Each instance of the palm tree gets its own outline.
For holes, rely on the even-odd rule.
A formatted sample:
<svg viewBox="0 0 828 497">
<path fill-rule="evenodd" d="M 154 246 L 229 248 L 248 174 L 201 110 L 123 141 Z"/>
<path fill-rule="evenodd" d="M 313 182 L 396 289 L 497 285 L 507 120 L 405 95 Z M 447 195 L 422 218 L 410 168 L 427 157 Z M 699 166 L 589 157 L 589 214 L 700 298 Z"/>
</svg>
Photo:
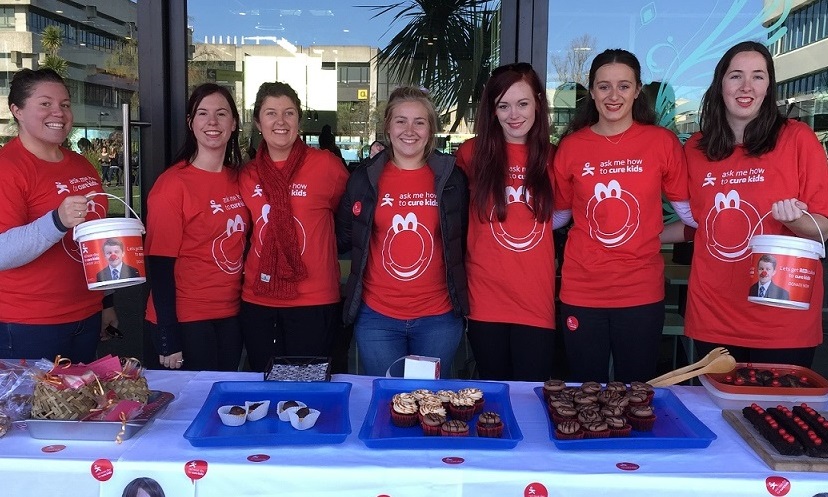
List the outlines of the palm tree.
<svg viewBox="0 0 828 497">
<path fill-rule="evenodd" d="M 427 88 L 436 105 L 444 111 L 456 109 L 455 118 L 450 131 L 455 131 L 466 115 L 468 109 L 476 106 L 491 67 L 494 11 L 484 8 L 492 2 L 485 0 L 406 0 L 383 6 L 367 6 L 378 12 L 372 18 L 394 13 L 392 23 L 403 20 L 406 24 L 378 54 L 377 62 L 387 68 L 390 81 L 421 85 Z"/>
<path fill-rule="evenodd" d="M 50 25 L 45 27 L 41 35 L 41 45 L 46 54 L 44 63 L 41 66 L 50 68 L 63 77 L 67 76 L 68 62 L 58 55 L 63 43 L 63 39 L 61 29 L 55 25 Z"/>
</svg>

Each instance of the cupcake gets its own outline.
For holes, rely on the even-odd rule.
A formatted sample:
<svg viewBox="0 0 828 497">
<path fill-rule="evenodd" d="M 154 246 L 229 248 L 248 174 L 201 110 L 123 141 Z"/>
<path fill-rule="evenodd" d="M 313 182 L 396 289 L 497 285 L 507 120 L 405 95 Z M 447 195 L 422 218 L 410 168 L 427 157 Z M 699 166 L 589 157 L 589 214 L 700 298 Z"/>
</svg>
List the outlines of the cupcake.
<svg viewBox="0 0 828 497">
<path fill-rule="evenodd" d="M 597 393 L 597 399 L 599 403 L 604 405 L 608 403 L 612 399 L 617 398 L 621 398 L 622 394 L 616 391 L 607 390 L 603 390 Z"/>
<path fill-rule="evenodd" d="M 616 392 L 622 395 L 627 392 L 627 388 L 624 383 L 617 381 L 611 381 L 606 384 L 606 390 L 609 391 Z"/>
<path fill-rule="evenodd" d="M 458 391 L 458 395 L 464 395 L 470 397 L 474 400 L 474 414 L 482 413 L 483 407 L 485 402 L 482 390 L 478 388 L 475 388 L 464 388 Z"/>
<path fill-rule="evenodd" d="M 642 391 L 629 391 L 625 396 L 628 400 L 629 406 L 643 406 L 649 404 L 648 396 L 646 392 Z"/>
<path fill-rule="evenodd" d="M 433 392 L 427 389 L 419 389 L 411 392 L 411 394 L 418 402 L 422 400 L 424 398 L 428 396 L 434 395 Z"/>
<path fill-rule="evenodd" d="M 606 438 L 610 436 L 610 429 L 605 421 L 597 421 L 589 423 L 583 425 L 585 439 L 602 438 Z"/>
<path fill-rule="evenodd" d="M 610 406 L 606 405 L 601 407 L 599 414 L 605 418 L 623 416 L 625 413 L 625 408 L 620 407 L 616 406 Z"/>
<path fill-rule="evenodd" d="M 441 426 L 441 435 L 444 436 L 463 437 L 468 436 L 469 432 L 468 424 L 464 421 L 459 420 L 455 420 L 445 421 Z"/>
<path fill-rule="evenodd" d="M 588 381 L 581 384 L 581 391 L 590 394 L 596 394 L 601 390 L 601 386 L 599 383 L 592 381 Z"/>
<path fill-rule="evenodd" d="M 626 437 L 630 436 L 632 428 L 627 422 L 626 418 L 619 416 L 608 416 L 603 419 L 610 429 L 610 437 Z"/>
<path fill-rule="evenodd" d="M 573 397 L 573 401 L 576 405 L 591 404 L 598 404 L 598 398 L 596 394 L 592 393 L 582 392 L 578 392 Z"/>
<path fill-rule="evenodd" d="M 500 438 L 502 435 L 504 426 L 499 415 L 494 412 L 482 412 L 478 418 L 476 428 L 478 437 L 494 438 Z"/>
<path fill-rule="evenodd" d="M 630 405 L 628 409 L 628 422 L 636 431 L 651 431 L 657 418 L 651 406 L 645 405 Z"/>
<path fill-rule="evenodd" d="M 412 395 L 408 394 L 398 394 L 393 397 L 390 409 L 391 415 L 391 420 L 394 425 L 398 427 L 405 428 L 415 426 L 418 422 L 418 406 Z"/>
<path fill-rule="evenodd" d="M 449 407 L 449 413 L 452 418 L 462 421 L 469 421 L 474 416 L 475 400 L 471 396 L 461 395 L 458 391 L 458 395 L 452 398 Z"/>
<path fill-rule="evenodd" d="M 439 398 L 434 398 L 432 399 L 424 399 L 424 401 L 420 403 L 418 413 L 418 418 L 421 422 L 423 417 L 429 414 L 438 414 L 446 418 L 447 412 Z"/>
<path fill-rule="evenodd" d="M 234 427 L 243 425 L 245 423 L 247 415 L 247 409 L 244 407 L 235 405 L 233 406 L 227 405 L 229 406 L 223 406 L 218 409 L 218 414 L 223 424 Z"/>
<path fill-rule="evenodd" d="M 561 406 L 555 409 L 550 408 L 550 413 L 554 422 L 557 424 L 566 421 L 571 420 L 575 420 L 578 412 L 574 407 L 566 406 Z"/>
<path fill-rule="evenodd" d="M 440 399 L 445 409 L 448 410 L 451 398 L 455 395 L 455 392 L 448 390 L 440 390 L 435 393 Z"/>
<path fill-rule="evenodd" d="M 644 392 L 647 396 L 647 403 L 650 403 L 654 395 L 654 388 L 650 384 L 642 382 L 635 381 L 630 383 L 630 392 Z"/>
<path fill-rule="evenodd" d="M 543 392 L 544 398 L 549 399 L 549 397 L 562 391 L 563 391 L 566 386 L 564 381 L 559 379 L 551 379 L 544 382 L 543 387 Z"/>
<path fill-rule="evenodd" d="M 577 421 L 570 420 L 557 423 L 554 436 L 557 440 L 573 440 L 582 439 L 584 435 L 580 425 Z"/>
<path fill-rule="evenodd" d="M 447 416 L 436 413 L 429 413 L 421 418 L 420 423 L 423 430 L 423 434 L 426 436 L 439 436 L 441 433 L 441 426 L 446 422 Z"/>
<path fill-rule="evenodd" d="M 596 409 L 589 409 L 580 411 L 577 415 L 577 419 L 581 424 L 585 426 L 589 423 L 600 421 L 603 419 L 598 410 Z"/>
</svg>

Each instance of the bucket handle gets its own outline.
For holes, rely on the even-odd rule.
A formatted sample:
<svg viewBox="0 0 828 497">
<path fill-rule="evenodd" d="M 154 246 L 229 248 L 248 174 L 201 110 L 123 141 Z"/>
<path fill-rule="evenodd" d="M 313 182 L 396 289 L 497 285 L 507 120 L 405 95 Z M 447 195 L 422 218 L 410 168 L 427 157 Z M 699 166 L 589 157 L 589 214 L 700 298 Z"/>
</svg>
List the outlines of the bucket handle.
<svg viewBox="0 0 828 497">
<path fill-rule="evenodd" d="M 133 214 L 136 219 L 140 220 L 140 216 L 121 198 L 115 195 L 104 192 L 102 193 L 97 193 L 93 192 L 85 195 L 87 199 L 97 196 L 105 196 L 111 199 L 117 200 L 123 204 L 124 204 L 125 208 L 129 210 Z"/>
<path fill-rule="evenodd" d="M 820 255 L 821 259 L 825 257 L 825 248 L 824 241 L 825 239 L 819 224 L 814 217 L 807 210 L 802 210 L 802 212 L 812 219 L 817 229 L 820 236 L 821 243 L 822 249 Z M 761 217 L 751 233 L 752 238 L 755 234 L 756 230 L 761 226 L 766 217 L 772 214 L 772 210 L 761 216 Z"/>
</svg>

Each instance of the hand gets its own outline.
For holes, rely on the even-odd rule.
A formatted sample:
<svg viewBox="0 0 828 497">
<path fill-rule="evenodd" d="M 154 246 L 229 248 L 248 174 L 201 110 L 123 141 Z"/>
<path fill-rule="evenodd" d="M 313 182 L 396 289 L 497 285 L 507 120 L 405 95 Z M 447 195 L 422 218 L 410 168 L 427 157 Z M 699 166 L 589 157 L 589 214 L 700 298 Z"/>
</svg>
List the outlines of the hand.
<svg viewBox="0 0 828 497">
<path fill-rule="evenodd" d="M 84 222 L 87 212 L 87 198 L 79 195 L 66 197 L 61 203 L 58 209 L 58 213 L 61 223 L 68 228 L 72 228 Z"/>
<path fill-rule="evenodd" d="M 100 332 L 100 337 L 101 341 L 106 341 L 111 338 L 106 331 L 107 326 L 111 325 L 117 328 L 119 322 L 114 307 L 110 307 L 102 310 L 102 324 Z"/>
<path fill-rule="evenodd" d="M 159 361 L 162 366 L 171 369 L 180 369 L 183 365 L 184 361 L 182 352 L 177 352 L 170 355 L 165 356 L 163 355 L 159 355 Z"/>
<path fill-rule="evenodd" d="M 794 198 L 788 199 L 780 200 L 772 204 L 771 212 L 774 219 L 783 223 L 787 223 L 795 221 L 799 219 L 803 216 L 803 211 L 807 210 L 807 204 Z"/>
</svg>

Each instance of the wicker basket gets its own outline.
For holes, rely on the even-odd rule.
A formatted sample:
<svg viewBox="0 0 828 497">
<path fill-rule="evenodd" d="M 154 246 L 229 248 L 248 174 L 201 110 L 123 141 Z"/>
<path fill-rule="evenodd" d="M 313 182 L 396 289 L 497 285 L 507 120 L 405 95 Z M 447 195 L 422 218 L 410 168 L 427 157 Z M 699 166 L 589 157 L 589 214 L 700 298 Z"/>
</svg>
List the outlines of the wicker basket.
<svg viewBox="0 0 828 497">
<path fill-rule="evenodd" d="M 141 376 L 135 379 L 123 377 L 117 378 L 113 380 L 104 382 L 103 387 L 105 391 L 111 390 L 115 392 L 118 398 L 122 400 L 131 400 L 146 404 L 150 394 L 147 381 L 145 377 Z"/>
<path fill-rule="evenodd" d="M 92 408 L 97 406 L 95 395 L 91 387 L 86 385 L 78 389 L 59 389 L 46 381 L 38 381 L 34 390 L 31 418 L 38 419 L 74 420 L 84 417 Z"/>
</svg>

